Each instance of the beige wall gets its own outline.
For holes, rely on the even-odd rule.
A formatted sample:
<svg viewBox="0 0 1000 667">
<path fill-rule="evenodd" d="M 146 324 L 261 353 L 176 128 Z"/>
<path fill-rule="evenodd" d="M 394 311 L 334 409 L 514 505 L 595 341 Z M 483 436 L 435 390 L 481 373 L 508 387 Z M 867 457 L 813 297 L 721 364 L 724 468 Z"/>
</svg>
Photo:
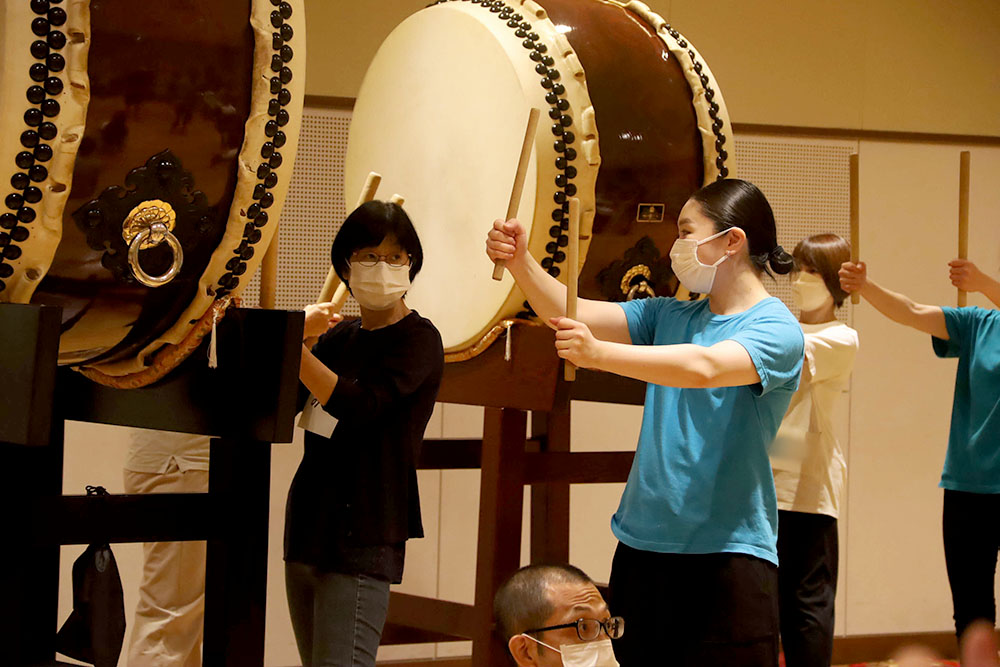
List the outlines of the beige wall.
<svg viewBox="0 0 1000 667">
<path fill-rule="evenodd" d="M 962 0 L 948 3 L 917 0 L 842 0 L 838 2 L 803 2 L 799 0 L 714 0 L 648 0 L 648 4 L 694 42 L 711 67 L 722 88 L 734 122 L 745 123 L 1000 136 L 1000 38 L 1000 4 L 994 0 Z M 424 0 L 374 0 L 367 2 L 340 0 L 306 0 L 310 33 L 308 92 L 314 95 L 356 97 L 367 65 L 383 39 L 399 21 L 428 3 Z"/>
<path fill-rule="evenodd" d="M 854 321 L 862 342 L 853 379 L 848 500 L 848 558 L 846 588 L 848 634 L 944 630 L 951 627 L 951 610 L 940 536 L 941 490 L 937 488 L 948 435 L 956 361 L 936 359 L 928 336 L 889 323 L 865 303 L 855 309 Z M 947 262 L 957 254 L 956 231 L 959 146 L 933 146 L 862 141 L 860 148 L 861 180 L 861 254 L 869 263 L 871 278 L 925 303 L 955 305 L 956 293 L 947 279 Z M 973 181 L 970 211 L 970 257 L 996 279 L 1000 265 L 1000 227 L 997 223 L 1000 195 L 989 183 L 1000 176 L 1000 149 L 972 148 Z M 971 295 L 969 305 L 988 305 L 981 295 Z"/>
</svg>

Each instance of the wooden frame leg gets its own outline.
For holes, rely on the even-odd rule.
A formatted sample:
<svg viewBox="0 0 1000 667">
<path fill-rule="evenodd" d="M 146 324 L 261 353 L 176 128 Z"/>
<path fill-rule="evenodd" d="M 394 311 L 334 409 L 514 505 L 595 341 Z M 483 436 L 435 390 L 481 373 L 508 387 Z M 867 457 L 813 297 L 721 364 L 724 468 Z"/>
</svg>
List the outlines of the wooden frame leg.
<svg viewBox="0 0 1000 667">
<path fill-rule="evenodd" d="M 569 532 L 570 484 L 565 482 L 531 484 L 531 494 L 530 559 L 532 563 L 569 563 Z M 531 438 L 542 441 L 542 452 L 570 452 L 570 411 L 568 401 L 566 407 L 548 412 L 532 412 Z"/>
<path fill-rule="evenodd" d="M 27 524 L 32 520 L 30 509 L 45 498 L 62 496 L 63 449 L 64 428 L 62 419 L 54 419 L 51 424 L 50 443 L 44 447 L 28 447 L 17 445 L 3 445 L 2 452 L 11 472 L 7 479 L 7 501 L 2 523 L 11 530 L 9 545 L 0 564 L 0 590 L 4 591 L 2 622 L 0 626 L 0 644 L 3 648 L 4 664 L 22 665 L 50 662 L 55 659 L 55 631 L 58 621 L 58 603 L 60 560 L 60 546 L 55 538 L 48 544 L 32 544 L 27 537 L 33 528 Z"/>
<path fill-rule="evenodd" d="M 527 417 L 523 410 L 486 408 L 482 452 L 479 529 L 476 577 L 475 606 L 477 617 L 477 630 L 473 641 L 472 664 L 476 667 L 505 667 L 509 664 L 506 657 L 507 648 L 493 631 L 492 603 L 496 591 L 503 580 L 515 571 L 520 564 L 524 463 Z"/>
<path fill-rule="evenodd" d="M 204 667 L 246 667 L 264 664 L 264 651 L 270 479 L 270 443 L 213 439 L 211 443 L 209 485 L 215 522 L 220 526 L 219 537 L 208 542 L 207 553 L 203 661 Z"/>
</svg>

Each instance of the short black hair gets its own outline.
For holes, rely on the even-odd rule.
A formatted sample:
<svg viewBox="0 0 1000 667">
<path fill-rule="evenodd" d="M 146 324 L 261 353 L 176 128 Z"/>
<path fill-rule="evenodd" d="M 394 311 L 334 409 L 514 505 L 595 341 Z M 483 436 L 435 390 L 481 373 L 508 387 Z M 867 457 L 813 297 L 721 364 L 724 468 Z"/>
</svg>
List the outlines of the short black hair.
<svg viewBox="0 0 1000 667">
<path fill-rule="evenodd" d="M 694 193 L 690 198 L 699 203 L 702 213 L 715 223 L 715 231 L 720 232 L 733 227 L 739 227 L 747 236 L 751 264 L 758 273 L 767 272 L 769 276 L 768 264 L 775 273 L 786 274 L 793 270 L 794 260 L 777 242 L 776 224 L 772 208 L 763 193 L 754 184 L 738 179 L 719 179 L 705 186 Z"/>
<path fill-rule="evenodd" d="M 551 585 L 560 583 L 593 584 L 593 580 L 580 569 L 568 564 L 536 564 L 521 568 L 508 578 L 497 591 L 494 601 L 494 613 L 497 623 L 497 629 L 506 644 L 512 637 L 534 628 L 542 627 L 554 610 L 554 605 L 547 592 Z"/>
<path fill-rule="evenodd" d="M 349 284 L 345 277 L 349 272 L 351 254 L 362 248 L 378 246 L 387 236 L 392 236 L 411 257 L 409 276 L 411 282 L 421 269 L 423 261 L 423 251 L 418 235 L 410 219 L 402 207 L 394 203 L 374 200 L 364 203 L 352 212 L 345 220 L 334 240 L 331 249 L 331 261 L 335 271 L 342 281 Z"/>
</svg>

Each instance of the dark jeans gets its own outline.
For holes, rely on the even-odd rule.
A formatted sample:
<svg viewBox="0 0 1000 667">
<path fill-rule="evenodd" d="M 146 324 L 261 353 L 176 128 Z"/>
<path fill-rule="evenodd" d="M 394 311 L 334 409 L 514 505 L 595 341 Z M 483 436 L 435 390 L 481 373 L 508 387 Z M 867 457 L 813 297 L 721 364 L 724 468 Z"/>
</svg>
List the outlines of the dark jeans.
<svg viewBox="0 0 1000 667">
<path fill-rule="evenodd" d="M 781 638 L 787 667 L 827 667 L 831 664 L 834 628 L 834 608 L 838 572 L 839 548 L 837 519 L 827 515 L 788 511 L 779 511 L 778 551 L 779 557 L 779 599 Z"/>
<path fill-rule="evenodd" d="M 995 625 L 996 613 L 994 594 L 994 582 L 1000 538 L 1000 494 L 981 494 L 956 491 L 945 489 L 944 495 L 942 528 L 946 565 L 952 596 L 956 634 L 960 637 L 971 622 L 981 618 Z"/>
<path fill-rule="evenodd" d="M 303 667 L 374 667 L 379 643 L 387 612 L 389 597 L 389 583 L 361 575 L 350 575 L 321 571 L 313 566 L 294 562 L 285 562 L 286 593 L 294 632 Z"/>
<path fill-rule="evenodd" d="M 615 653 L 622 667 L 645 667 L 668 664 L 672 667 L 778 667 L 778 623 L 777 568 L 771 563 L 749 555 L 724 553 L 706 554 L 664 554 L 637 550 L 619 543 L 613 561 L 609 587 L 611 613 L 625 618 L 626 633 L 615 644 Z"/>
</svg>

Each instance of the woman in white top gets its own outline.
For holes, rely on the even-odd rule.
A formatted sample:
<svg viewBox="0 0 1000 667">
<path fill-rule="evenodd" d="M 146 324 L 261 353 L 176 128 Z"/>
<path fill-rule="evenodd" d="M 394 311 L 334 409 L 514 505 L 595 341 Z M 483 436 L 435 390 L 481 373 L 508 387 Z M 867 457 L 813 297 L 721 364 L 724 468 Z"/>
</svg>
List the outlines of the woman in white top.
<svg viewBox="0 0 1000 667">
<path fill-rule="evenodd" d="M 835 234 L 819 234 L 800 241 L 793 252 L 796 268 L 792 275 L 793 294 L 805 338 L 805 358 L 799 390 L 794 394 L 770 453 L 779 511 L 778 541 L 780 630 L 787 667 L 828 667 L 831 661 L 834 624 L 834 605 L 838 566 L 838 537 L 837 518 L 846 476 L 846 463 L 843 448 L 836 438 L 833 425 L 834 406 L 850 379 L 858 347 L 857 331 L 837 321 L 835 311 L 848 296 L 841 288 L 837 270 L 850 256 L 849 243 Z"/>
</svg>

